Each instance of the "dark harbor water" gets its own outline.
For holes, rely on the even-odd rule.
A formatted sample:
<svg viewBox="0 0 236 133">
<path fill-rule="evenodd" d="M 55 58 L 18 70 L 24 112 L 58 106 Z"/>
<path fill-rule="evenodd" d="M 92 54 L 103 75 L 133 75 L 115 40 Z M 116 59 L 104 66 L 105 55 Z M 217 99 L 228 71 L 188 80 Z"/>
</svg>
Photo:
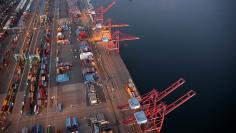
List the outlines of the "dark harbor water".
<svg viewBox="0 0 236 133">
<path fill-rule="evenodd" d="M 115 6 L 106 14 L 106 18 L 111 16 L 116 22 L 129 23 L 130 27 L 121 29 L 121 31 L 141 37 L 141 40 L 127 42 L 128 45 L 121 46 L 121 55 L 131 74 L 137 86 L 142 94 L 148 92 L 151 88 L 155 88 L 162 90 L 172 83 L 176 81 L 179 77 L 183 77 L 187 81 L 184 86 L 173 93 L 165 100 L 169 103 L 182 95 L 190 89 L 195 90 L 198 94 L 189 101 L 174 111 L 166 117 L 162 133 L 231 133 L 235 132 L 235 110 L 236 68 L 236 7 L 235 9 L 236 2 L 233 0 L 118 0 Z M 112 0 L 94 0 L 96 7 L 103 4 L 107 5 Z"/>
</svg>

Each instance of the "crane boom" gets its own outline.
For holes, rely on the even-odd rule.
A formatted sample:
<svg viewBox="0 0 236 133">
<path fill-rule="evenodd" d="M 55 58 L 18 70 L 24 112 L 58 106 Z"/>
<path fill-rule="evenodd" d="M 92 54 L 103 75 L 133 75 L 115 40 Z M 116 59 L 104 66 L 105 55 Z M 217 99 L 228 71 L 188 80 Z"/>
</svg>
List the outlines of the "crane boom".
<svg viewBox="0 0 236 133">
<path fill-rule="evenodd" d="M 165 111 L 165 115 L 169 114 L 171 112 L 175 109 L 177 108 L 184 103 L 190 99 L 197 94 L 196 93 L 196 92 L 192 90 L 191 90 L 184 95 L 172 103 L 167 106 Z"/>
<path fill-rule="evenodd" d="M 110 7 L 111 8 L 115 5 L 116 1 L 114 1 L 108 5 L 104 10 L 103 8 L 103 14 L 105 14 L 109 9 L 110 11 Z"/>
<path fill-rule="evenodd" d="M 168 95 L 186 82 L 185 81 L 183 78 L 180 78 L 179 80 L 174 83 L 164 90 L 160 92 L 159 92 L 155 89 L 154 89 L 148 93 L 144 95 L 141 97 L 137 97 L 138 101 L 139 99 L 140 104 L 143 108 L 152 107 L 153 107 L 159 104 L 159 101 L 166 97 Z M 129 108 L 129 104 L 125 104 L 123 105 L 117 106 L 118 109 L 123 110 L 128 110 Z"/>
<path fill-rule="evenodd" d="M 162 99 L 175 90 L 179 87 L 186 82 L 183 78 L 180 78 L 180 79 L 170 86 L 160 93 L 159 93 L 158 97 L 158 101 Z"/>
<path fill-rule="evenodd" d="M 112 38 L 113 36 L 113 40 L 119 40 L 120 42 L 123 41 L 127 41 L 141 39 L 138 37 L 127 34 L 125 34 L 119 31 L 115 31 L 112 35 L 113 35 Z"/>
</svg>

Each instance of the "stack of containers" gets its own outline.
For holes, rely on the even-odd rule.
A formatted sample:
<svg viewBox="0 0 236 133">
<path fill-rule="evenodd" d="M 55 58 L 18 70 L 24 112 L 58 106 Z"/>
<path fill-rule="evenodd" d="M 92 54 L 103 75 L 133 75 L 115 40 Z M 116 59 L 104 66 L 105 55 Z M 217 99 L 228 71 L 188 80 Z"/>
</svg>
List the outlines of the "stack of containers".
<svg viewBox="0 0 236 133">
<path fill-rule="evenodd" d="M 34 77 L 33 91 L 31 87 L 31 92 L 32 90 L 31 99 L 31 104 L 30 106 L 32 111 L 32 107 L 34 111 L 34 114 L 38 114 L 39 112 L 40 107 L 44 107 L 46 106 L 47 98 L 47 93 L 46 95 L 47 90 L 49 77 L 48 76 L 49 64 L 50 46 L 50 37 L 51 33 L 50 30 L 45 30 L 43 40 L 40 47 L 37 51 L 39 57 L 39 62 L 34 73 L 37 73 L 35 79 Z"/>
<path fill-rule="evenodd" d="M 80 48 L 79 50 L 80 54 L 80 58 L 82 70 L 83 78 L 84 76 L 85 83 L 91 83 L 95 82 L 95 80 L 97 76 L 96 76 L 97 74 L 95 66 L 93 54 L 90 49 L 87 41 L 82 41 L 80 44 Z"/>
<path fill-rule="evenodd" d="M 66 128 L 67 132 L 74 133 L 78 133 L 79 132 L 78 129 L 78 117 L 74 116 L 74 118 L 73 116 L 71 120 L 71 117 L 68 116 L 66 119 Z"/>
<path fill-rule="evenodd" d="M 40 60 L 38 59 L 33 59 L 31 62 L 30 67 L 30 71 L 28 75 L 27 89 L 29 90 L 28 96 L 29 97 L 24 99 L 25 106 L 24 104 L 25 112 L 28 113 L 32 114 L 34 111 L 33 112 L 35 105 L 35 96 L 37 84 L 38 71 L 40 63 Z M 31 110 L 28 110 L 29 109 Z"/>
<path fill-rule="evenodd" d="M 59 54 L 58 55 L 59 51 L 57 49 L 57 56 L 56 58 L 57 62 L 56 60 L 57 74 L 56 81 L 59 82 L 63 82 L 68 81 L 70 80 L 68 72 L 69 72 L 72 66 L 70 63 L 60 63 Z M 61 43 L 65 45 L 65 44 L 69 44 L 69 40 L 67 39 L 65 39 L 64 35 L 62 33 L 63 31 L 67 31 L 68 29 L 70 32 L 70 28 L 65 22 L 62 26 L 57 28 L 57 43 L 59 44 Z"/>
<path fill-rule="evenodd" d="M 50 45 L 51 40 L 50 42 L 51 31 L 47 29 L 46 31 L 45 29 L 45 33 L 44 38 L 45 42 L 41 44 L 40 55 L 41 60 L 40 71 L 39 85 L 38 94 L 39 98 L 38 96 L 38 106 L 43 107 L 43 105 L 46 105 L 41 103 L 46 103 L 47 99 L 47 95 L 46 95 L 48 84 L 49 76 L 48 78 L 49 71 L 48 73 L 49 67 Z"/>
<path fill-rule="evenodd" d="M 75 31 L 77 39 L 78 40 L 86 39 L 88 36 L 88 34 L 86 30 L 85 29 L 85 28 L 78 26 L 80 27 L 77 27 L 76 31 Z"/>
<path fill-rule="evenodd" d="M 40 124 L 36 124 L 32 127 L 31 132 L 32 133 L 43 133 L 43 126 Z"/>
</svg>

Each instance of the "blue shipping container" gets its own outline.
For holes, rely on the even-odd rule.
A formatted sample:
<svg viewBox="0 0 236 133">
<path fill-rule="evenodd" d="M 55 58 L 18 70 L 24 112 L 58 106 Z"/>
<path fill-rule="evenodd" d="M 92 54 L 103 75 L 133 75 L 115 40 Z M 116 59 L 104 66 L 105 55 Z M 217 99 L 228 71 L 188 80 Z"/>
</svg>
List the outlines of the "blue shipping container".
<svg viewBox="0 0 236 133">
<path fill-rule="evenodd" d="M 77 117 L 73 117 L 73 126 L 78 126 L 78 118 Z"/>
<path fill-rule="evenodd" d="M 37 129 L 36 126 L 33 126 L 31 132 L 32 133 L 37 133 Z"/>
<path fill-rule="evenodd" d="M 71 126 L 71 122 L 70 117 L 67 117 L 66 120 L 66 128 L 70 128 Z"/>
<path fill-rule="evenodd" d="M 42 125 L 38 124 L 37 125 L 37 133 L 43 133 L 43 129 Z"/>
</svg>

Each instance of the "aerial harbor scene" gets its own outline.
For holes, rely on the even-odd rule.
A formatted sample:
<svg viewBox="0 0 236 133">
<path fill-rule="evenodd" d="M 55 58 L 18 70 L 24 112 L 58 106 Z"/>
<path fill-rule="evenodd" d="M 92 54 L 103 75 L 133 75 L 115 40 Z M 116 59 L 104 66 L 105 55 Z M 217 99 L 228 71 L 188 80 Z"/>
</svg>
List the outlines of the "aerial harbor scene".
<svg viewBox="0 0 236 133">
<path fill-rule="evenodd" d="M 0 111 L 0 133 L 231 133 L 235 132 L 236 72 L 236 7 L 236 1 L 232 0 L 0 0 Z"/>
</svg>

